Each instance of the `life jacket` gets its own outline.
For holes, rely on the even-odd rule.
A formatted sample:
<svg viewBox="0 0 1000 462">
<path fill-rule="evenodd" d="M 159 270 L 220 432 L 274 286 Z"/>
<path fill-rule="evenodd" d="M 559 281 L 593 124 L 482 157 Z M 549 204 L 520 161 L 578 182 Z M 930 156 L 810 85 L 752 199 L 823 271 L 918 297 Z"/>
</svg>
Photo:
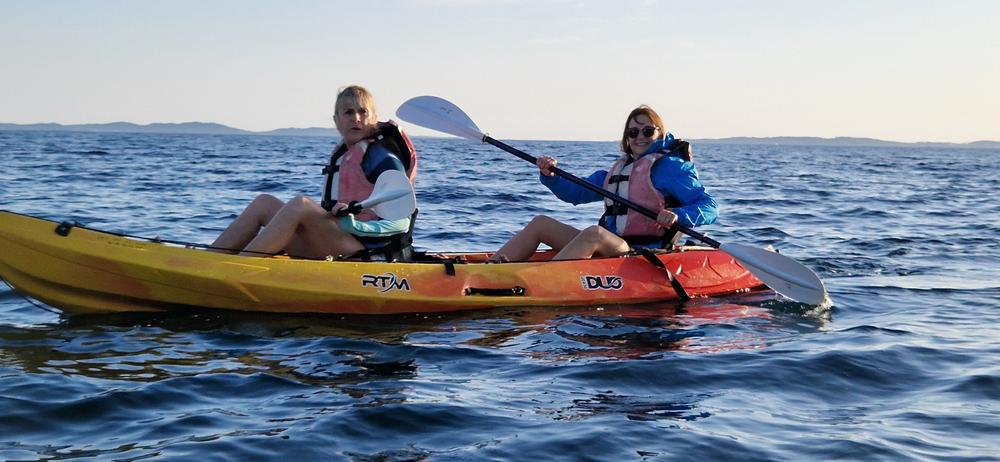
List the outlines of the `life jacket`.
<svg viewBox="0 0 1000 462">
<path fill-rule="evenodd" d="M 689 142 L 678 140 L 671 149 L 647 154 L 633 160 L 630 154 L 625 154 L 616 161 L 609 170 L 604 183 L 604 189 L 653 211 L 658 211 L 665 207 L 674 208 L 682 205 L 676 198 L 663 196 L 652 183 L 651 170 L 656 161 L 665 156 L 674 156 L 690 161 L 691 157 Z M 661 243 L 665 245 L 673 240 L 677 234 L 660 227 L 654 219 L 649 218 L 642 214 L 610 199 L 605 199 L 605 211 L 598 222 L 604 227 L 607 219 L 614 219 L 616 232 L 630 244 L 646 244 Z"/>
<path fill-rule="evenodd" d="M 416 152 L 408 136 L 399 129 L 393 121 L 385 123 L 380 123 L 376 132 L 372 137 L 358 142 L 349 148 L 341 142 L 332 152 L 329 164 L 323 169 L 326 179 L 323 200 L 321 204 L 324 209 L 329 210 L 338 202 L 347 203 L 364 200 L 370 196 L 374 187 L 374 181 L 367 178 L 361 164 L 369 150 L 376 146 L 381 146 L 399 157 L 412 184 L 415 180 L 417 165 Z M 380 218 L 373 211 L 366 209 L 355 215 L 355 220 L 366 221 Z M 334 185 L 336 185 L 336 196 L 334 196 Z"/>
<path fill-rule="evenodd" d="M 339 201 L 345 203 L 364 200 L 370 196 L 374 188 L 374 179 L 368 179 L 362 167 L 363 160 L 370 149 L 376 146 L 380 146 L 395 154 L 400 158 L 410 182 L 414 184 L 417 167 L 417 159 L 416 152 L 408 136 L 400 130 L 394 122 L 390 121 L 386 123 L 379 123 L 376 133 L 370 138 L 360 141 L 349 148 L 341 142 L 332 152 L 329 164 L 323 170 L 326 180 L 321 206 L 328 211 Z M 411 216 L 409 228 L 406 232 L 384 237 L 353 236 L 366 247 L 357 253 L 342 257 L 349 259 L 396 261 L 410 259 L 412 255 L 412 234 L 417 215 L 416 209 Z M 355 219 L 365 221 L 379 218 L 372 210 L 363 210 L 355 215 Z M 334 184 L 337 185 L 337 195 L 334 199 Z"/>
</svg>

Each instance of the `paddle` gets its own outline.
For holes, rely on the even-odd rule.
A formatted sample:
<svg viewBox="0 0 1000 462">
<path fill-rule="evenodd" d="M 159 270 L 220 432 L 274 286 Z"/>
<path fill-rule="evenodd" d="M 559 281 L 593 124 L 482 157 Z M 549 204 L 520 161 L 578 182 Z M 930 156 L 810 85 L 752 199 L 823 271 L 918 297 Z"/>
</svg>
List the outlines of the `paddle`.
<svg viewBox="0 0 1000 462">
<path fill-rule="evenodd" d="M 752 274 L 776 292 L 792 300 L 812 305 L 821 305 L 827 298 L 827 294 L 823 283 L 815 273 L 800 263 L 786 256 L 752 246 L 737 244 L 723 244 L 680 224 L 673 224 L 674 228 L 710 246 L 724 251 L 733 257 Z M 536 158 L 484 134 L 465 112 L 449 101 L 433 96 L 419 96 L 404 102 L 397 111 L 397 116 L 403 120 L 422 127 L 464 138 L 490 144 L 533 164 L 537 162 Z M 655 220 L 657 213 L 555 167 L 551 167 L 550 171 L 578 185 L 619 203 Z"/>
<path fill-rule="evenodd" d="M 351 213 L 357 213 L 364 209 L 372 209 L 379 217 L 389 220 L 396 220 L 410 217 L 416 207 L 414 192 L 411 184 L 405 173 L 397 170 L 386 170 L 377 179 L 374 185 L 372 194 L 366 199 L 359 202 L 354 202 L 348 207 L 338 212 L 337 216 L 342 216 Z"/>
</svg>

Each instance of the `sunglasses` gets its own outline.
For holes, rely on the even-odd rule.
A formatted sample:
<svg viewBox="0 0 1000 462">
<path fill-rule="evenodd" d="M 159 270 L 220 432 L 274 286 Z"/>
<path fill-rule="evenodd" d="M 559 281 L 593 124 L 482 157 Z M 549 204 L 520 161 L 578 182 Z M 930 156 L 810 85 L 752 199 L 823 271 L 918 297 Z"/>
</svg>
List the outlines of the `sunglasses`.
<svg viewBox="0 0 1000 462">
<path fill-rule="evenodd" d="M 657 127 L 651 126 L 645 126 L 641 131 L 642 135 L 647 138 L 653 136 L 657 129 Z M 640 129 L 636 127 L 633 127 L 628 129 L 626 133 L 629 138 L 637 138 L 640 132 Z"/>
</svg>

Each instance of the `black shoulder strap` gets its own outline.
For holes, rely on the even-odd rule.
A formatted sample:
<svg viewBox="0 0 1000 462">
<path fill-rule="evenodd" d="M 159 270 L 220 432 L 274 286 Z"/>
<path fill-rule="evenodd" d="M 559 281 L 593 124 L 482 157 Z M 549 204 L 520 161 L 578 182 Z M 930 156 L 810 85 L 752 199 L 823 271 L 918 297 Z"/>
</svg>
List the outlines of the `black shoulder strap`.
<svg viewBox="0 0 1000 462">
<path fill-rule="evenodd" d="M 341 144 L 339 148 L 333 152 L 328 165 L 323 168 L 323 172 L 326 176 L 326 180 L 321 207 L 329 212 L 336 203 L 336 201 L 332 196 L 333 180 L 333 176 L 339 169 L 337 162 L 348 150 L 347 145 Z"/>
<path fill-rule="evenodd" d="M 668 151 L 668 155 L 678 157 L 687 161 L 692 162 L 692 156 L 690 144 L 688 141 L 677 139 L 674 144 L 674 147 Z"/>
</svg>

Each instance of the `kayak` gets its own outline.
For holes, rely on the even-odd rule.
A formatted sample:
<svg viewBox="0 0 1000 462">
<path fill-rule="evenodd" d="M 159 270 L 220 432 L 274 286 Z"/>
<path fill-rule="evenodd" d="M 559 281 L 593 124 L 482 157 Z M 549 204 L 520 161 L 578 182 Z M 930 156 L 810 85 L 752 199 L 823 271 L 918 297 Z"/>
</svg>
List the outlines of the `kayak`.
<svg viewBox="0 0 1000 462">
<path fill-rule="evenodd" d="M 303 313 L 384 314 L 457 311 L 503 307 L 624 305 L 723 295 L 763 288 L 763 284 L 727 253 L 710 247 L 679 246 L 669 251 L 584 260 L 550 261 L 553 251 L 538 251 L 528 262 L 486 263 L 490 252 L 444 253 L 418 252 L 413 261 L 395 262 L 296 259 L 285 256 L 249 257 L 208 251 L 200 248 L 142 239 L 0 210 L 0 276 L 18 292 L 69 313 L 95 313 L 210 308 L 260 312 Z"/>
</svg>

